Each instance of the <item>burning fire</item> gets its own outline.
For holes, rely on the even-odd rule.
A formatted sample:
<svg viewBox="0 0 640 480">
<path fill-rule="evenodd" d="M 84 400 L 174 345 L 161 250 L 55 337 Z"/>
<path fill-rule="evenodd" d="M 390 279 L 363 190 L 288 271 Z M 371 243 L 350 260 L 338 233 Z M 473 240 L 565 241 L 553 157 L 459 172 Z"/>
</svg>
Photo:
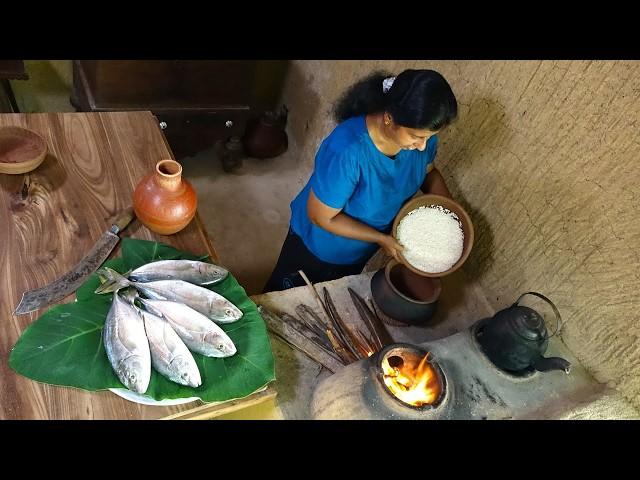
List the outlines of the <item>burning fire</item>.
<svg viewBox="0 0 640 480">
<path fill-rule="evenodd" d="M 440 386 L 434 368 L 428 362 L 429 352 L 421 360 L 416 369 L 415 365 L 409 365 L 406 361 L 397 367 L 392 367 L 389 363 L 388 357 L 382 361 L 382 365 L 384 382 L 388 389 L 399 399 L 404 402 L 413 406 L 419 407 L 424 405 L 431 404 L 436 401 L 440 393 Z"/>
</svg>

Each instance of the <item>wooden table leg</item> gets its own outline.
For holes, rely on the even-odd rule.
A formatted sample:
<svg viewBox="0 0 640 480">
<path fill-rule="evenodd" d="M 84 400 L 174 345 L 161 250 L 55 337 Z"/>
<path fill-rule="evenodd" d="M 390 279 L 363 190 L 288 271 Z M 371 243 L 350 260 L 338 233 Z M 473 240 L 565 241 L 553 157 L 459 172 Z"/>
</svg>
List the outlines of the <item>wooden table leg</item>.
<svg viewBox="0 0 640 480">
<path fill-rule="evenodd" d="M 19 113 L 19 109 L 9 80 L 7 79 L 1 79 L 2 87 L 6 96 L 8 99 L 13 113 Z"/>
</svg>

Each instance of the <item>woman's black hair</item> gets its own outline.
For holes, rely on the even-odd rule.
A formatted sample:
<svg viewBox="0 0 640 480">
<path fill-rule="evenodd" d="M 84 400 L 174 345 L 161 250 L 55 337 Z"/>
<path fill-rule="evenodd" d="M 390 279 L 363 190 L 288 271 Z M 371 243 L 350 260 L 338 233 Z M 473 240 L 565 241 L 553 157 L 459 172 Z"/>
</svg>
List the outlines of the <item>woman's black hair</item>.
<svg viewBox="0 0 640 480">
<path fill-rule="evenodd" d="M 386 111 L 391 115 L 395 123 L 404 127 L 436 131 L 451 123 L 457 117 L 457 102 L 451 87 L 441 74 L 432 70 L 416 70 L 408 69 L 397 75 L 390 89 L 385 93 L 383 89 L 383 80 L 391 76 L 387 72 L 379 71 L 373 73 L 356 83 L 345 92 L 338 102 L 334 110 L 334 115 L 337 121 L 341 122 L 355 116 Z"/>
</svg>

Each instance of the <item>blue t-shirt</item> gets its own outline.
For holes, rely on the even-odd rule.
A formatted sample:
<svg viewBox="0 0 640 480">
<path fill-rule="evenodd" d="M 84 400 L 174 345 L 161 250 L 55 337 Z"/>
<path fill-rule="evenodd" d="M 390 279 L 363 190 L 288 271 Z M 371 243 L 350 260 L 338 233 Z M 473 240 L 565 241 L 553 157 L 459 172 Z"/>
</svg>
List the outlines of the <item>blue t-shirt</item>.
<svg viewBox="0 0 640 480">
<path fill-rule="evenodd" d="M 314 172 L 304 188 L 291 203 L 291 227 L 302 239 L 309 250 L 321 260 L 335 264 L 354 264 L 368 259 L 378 248 L 377 244 L 352 239 L 336 235 L 312 223 L 307 214 L 307 204 L 310 187 L 320 201 L 333 208 L 341 208 L 342 212 L 384 233 L 388 233 L 395 217 L 404 203 L 416 193 L 424 181 L 428 166 L 436 156 L 437 138 L 434 134 L 428 141 L 425 150 L 402 150 L 392 159 L 378 150 L 368 132 L 364 116 L 357 116 L 340 123 L 322 143 L 316 155 Z"/>
</svg>

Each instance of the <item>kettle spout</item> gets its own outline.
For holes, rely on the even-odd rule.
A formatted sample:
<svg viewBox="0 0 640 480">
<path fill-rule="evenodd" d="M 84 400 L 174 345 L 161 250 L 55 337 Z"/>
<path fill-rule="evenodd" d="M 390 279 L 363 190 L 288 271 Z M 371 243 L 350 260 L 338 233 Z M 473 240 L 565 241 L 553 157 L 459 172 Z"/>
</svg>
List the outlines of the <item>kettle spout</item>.
<svg viewBox="0 0 640 480">
<path fill-rule="evenodd" d="M 535 369 L 541 372 L 545 372 L 555 370 L 563 370 L 567 374 L 569 374 L 571 369 L 571 363 L 564 359 L 559 357 L 550 357 L 548 358 L 540 356 L 534 363 L 533 365 Z"/>
</svg>

